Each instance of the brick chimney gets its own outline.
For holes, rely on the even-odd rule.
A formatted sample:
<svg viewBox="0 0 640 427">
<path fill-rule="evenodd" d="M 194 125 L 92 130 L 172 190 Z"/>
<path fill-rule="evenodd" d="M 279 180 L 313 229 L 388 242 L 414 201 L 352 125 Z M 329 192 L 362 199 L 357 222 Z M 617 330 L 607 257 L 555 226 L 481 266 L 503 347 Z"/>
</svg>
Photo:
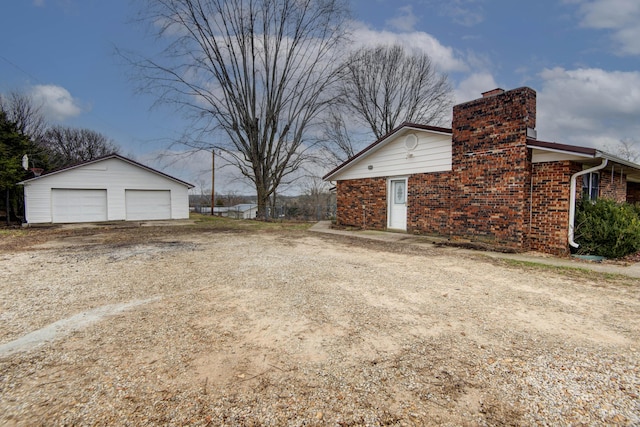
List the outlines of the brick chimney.
<svg viewBox="0 0 640 427">
<path fill-rule="evenodd" d="M 536 116 L 536 92 L 529 88 L 524 87 L 507 91 L 496 89 L 484 93 L 482 98 L 454 106 L 452 130 L 453 152 L 452 213 L 452 234 L 485 239 L 494 243 L 502 243 L 524 249 L 524 231 L 529 219 L 528 212 L 531 172 L 530 154 L 526 146 L 527 128 L 535 128 Z"/>
<path fill-rule="evenodd" d="M 504 90 L 500 88 L 497 88 L 490 91 L 484 92 L 482 93 L 482 97 L 484 98 L 496 95 L 502 94 L 505 92 Z"/>
</svg>

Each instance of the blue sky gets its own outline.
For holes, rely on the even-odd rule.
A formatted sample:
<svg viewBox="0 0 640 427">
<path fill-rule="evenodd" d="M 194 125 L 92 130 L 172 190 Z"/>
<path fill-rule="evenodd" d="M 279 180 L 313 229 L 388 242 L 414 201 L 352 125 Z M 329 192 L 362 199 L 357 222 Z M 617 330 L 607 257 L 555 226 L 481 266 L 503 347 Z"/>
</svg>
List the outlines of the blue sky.
<svg viewBox="0 0 640 427">
<path fill-rule="evenodd" d="M 538 92 L 538 137 L 543 140 L 594 147 L 612 151 L 621 140 L 640 143 L 640 0 L 450 0 L 446 1 L 426 0 L 399 1 L 379 0 L 352 0 L 354 46 L 401 43 L 409 49 L 426 51 L 440 70 L 447 73 L 455 89 L 456 101 L 463 102 L 479 97 L 482 92 L 498 87 L 507 89 L 528 85 Z M 135 94 L 135 85 L 130 79 L 131 71 L 115 53 L 116 47 L 147 53 L 157 50 L 157 46 L 135 19 L 140 2 L 125 0 L 5 0 L 0 17 L 0 93 L 18 91 L 31 94 L 43 104 L 43 110 L 51 123 L 92 129 L 103 133 L 121 146 L 123 154 L 198 185 L 207 185 L 210 155 L 204 153 L 187 159 L 159 158 L 167 149 L 169 142 L 180 134 L 186 124 L 178 114 L 166 107 L 151 109 L 154 98 Z M 216 191 L 244 191 L 233 174 L 222 170 L 216 182 Z"/>
</svg>

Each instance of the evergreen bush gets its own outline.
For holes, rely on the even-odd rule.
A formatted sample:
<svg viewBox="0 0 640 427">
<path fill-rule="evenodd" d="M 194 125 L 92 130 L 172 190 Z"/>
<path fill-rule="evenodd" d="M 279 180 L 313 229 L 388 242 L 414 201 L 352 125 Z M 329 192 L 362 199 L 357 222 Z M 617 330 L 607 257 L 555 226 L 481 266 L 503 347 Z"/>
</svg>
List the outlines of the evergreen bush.
<svg viewBox="0 0 640 427">
<path fill-rule="evenodd" d="M 576 212 L 575 225 L 575 241 L 579 244 L 578 253 L 583 254 L 602 256 L 608 258 L 619 258 L 640 251 L 640 207 L 625 203 L 618 203 L 612 200 L 600 199 L 594 202 L 588 199 L 584 199 L 579 202 Z"/>
</svg>

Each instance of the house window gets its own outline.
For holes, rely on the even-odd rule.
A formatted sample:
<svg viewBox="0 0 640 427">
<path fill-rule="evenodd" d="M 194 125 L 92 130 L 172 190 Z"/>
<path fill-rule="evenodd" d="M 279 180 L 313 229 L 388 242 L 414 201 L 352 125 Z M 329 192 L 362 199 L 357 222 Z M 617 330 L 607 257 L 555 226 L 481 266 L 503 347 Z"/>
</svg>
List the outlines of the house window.
<svg viewBox="0 0 640 427">
<path fill-rule="evenodd" d="M 591 173 L 583 175 L 583 183 L 582 192 L 583 196 L 589 200 L 597 200 L 599 193 L 599 173 Z"/>
<path fill-rule="evenodd" d="M 406 200 L 405 199 L 405 182 L 403 181 L 394 181 L 394 203 L 397 204 L 405 204 Z"/>
</svg>

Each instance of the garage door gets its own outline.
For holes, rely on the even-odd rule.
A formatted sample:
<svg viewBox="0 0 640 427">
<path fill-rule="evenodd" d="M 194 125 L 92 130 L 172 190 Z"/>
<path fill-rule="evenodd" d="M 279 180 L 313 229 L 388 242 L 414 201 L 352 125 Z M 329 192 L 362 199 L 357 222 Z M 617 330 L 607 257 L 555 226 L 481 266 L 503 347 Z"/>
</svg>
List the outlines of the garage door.
<svg viewBox="0 0 640 427">
<path fill-rule="evenodd" d="M 171 196 L 169 190 L 125 190 L 126 206 L 126 220 L 158 220 L 171 218 Z"/>
<path fill-rule="evenodd" d="M 107 220 L 107 193 L 106 189 L 52 189 L 52 219 L 54 223 L 94 222 Z"/>
</svg>

